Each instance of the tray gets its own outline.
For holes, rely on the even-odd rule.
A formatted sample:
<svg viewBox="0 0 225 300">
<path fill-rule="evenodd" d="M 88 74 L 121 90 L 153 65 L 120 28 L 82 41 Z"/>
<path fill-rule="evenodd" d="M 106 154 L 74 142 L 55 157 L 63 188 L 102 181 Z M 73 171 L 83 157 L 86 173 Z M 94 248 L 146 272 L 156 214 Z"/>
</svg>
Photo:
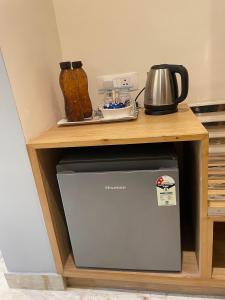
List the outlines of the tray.
<svg viewBox="0 0 225 300">
<path fill-rule="evenodd" d="M 93 124 L 104 123 L 121 122 L 125 121 L 136 120 L 138 116 L 138 111 L 136 108 L 131 114 L 125 117 L 112 118 L 108 118 L 106 119 L 97 111 L 94 112 L 94 117 L 85 119 L 82 121 L 72 122 L 68 122 L 66 118 L 64 118 L 57 122 L 57 125 L 60 126 L 71 126 L 84 125 Z"/>
</svg>

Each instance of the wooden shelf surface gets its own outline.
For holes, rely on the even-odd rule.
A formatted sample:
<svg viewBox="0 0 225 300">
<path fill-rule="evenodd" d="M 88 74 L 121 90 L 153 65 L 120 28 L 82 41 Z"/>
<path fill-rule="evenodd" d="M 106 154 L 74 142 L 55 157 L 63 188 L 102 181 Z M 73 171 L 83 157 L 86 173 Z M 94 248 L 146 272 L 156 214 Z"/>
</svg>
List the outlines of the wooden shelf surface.
<svg viewBox="0 0 225 300">
<path fill-rule="evenodd" d="M 94 269 L 76 268 L 74 260 L 72 254 L 69 255 L 65 265 L 63 275 L 66 277 L 80 278 L 105 279 L 107 278 L 111 280 L 116 279 L 120 276 L 124 280 L 129 278 L 129 279 L 133 278 L 137 276 L 140 277 L 140 276 L 144 277 L 149 280 L 154 277 L 157 278 L 186 278 L 199 277 L 198 267 L 195 252 L 193 251 L 182 251 L 182 272 L 158 272 L 128 271 L 112 270 Z"/>
<path fill-rule="evenodd" d="M 58 127 L 54 127 L 45 132 L 38 137 L 30 141 L 28 145 L 36 149 L 43 148 L 77 147 L 82 146 L 112 145 L 117 144 L 129 144 L 155 142 L 198 140 L 208 136 L 208 132 L 202 125 L 197 118 L 189 108 L 187 104 L 184 103 L 179 105 L 179 109 L 178 113 L 159 116 L 153 116 L 145 115 L 143 110 L 139 111 L 138 119 L 134 121 L 113 123 L 97 124 L 93 124 L 82 126 Z"/>
</svg>

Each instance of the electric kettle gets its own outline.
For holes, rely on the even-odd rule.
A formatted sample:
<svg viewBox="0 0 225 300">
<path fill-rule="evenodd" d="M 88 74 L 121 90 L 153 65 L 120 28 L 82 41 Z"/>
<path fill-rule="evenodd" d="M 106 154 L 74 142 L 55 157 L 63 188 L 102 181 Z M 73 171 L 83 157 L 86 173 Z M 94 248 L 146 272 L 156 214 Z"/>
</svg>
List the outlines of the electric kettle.
<svg viewBox="0 0 225 300">
<path fill-rule="evenodd" d="M 184 66 L 180 65 L 161 64 L 161 65 L 153 65 L 148 73 L 145 90 L 144 101 L 145 113 L 148 114 L 159 115 L 172 113 L 177 111 L 177 106 L 180 102 L 184 101 L 187 96 L 188 92 L 188 72 Z M 178 86 L 176 74 L 177 72 L 181 78 L 181 91 L 178 96 Z"/>
</svg>

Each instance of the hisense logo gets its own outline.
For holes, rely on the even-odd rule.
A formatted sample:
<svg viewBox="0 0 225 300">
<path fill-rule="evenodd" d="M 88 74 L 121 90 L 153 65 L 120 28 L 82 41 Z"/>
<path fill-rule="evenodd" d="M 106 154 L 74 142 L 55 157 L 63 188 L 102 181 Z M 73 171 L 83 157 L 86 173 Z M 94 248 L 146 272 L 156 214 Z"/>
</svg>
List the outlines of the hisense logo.
<svg viewBox="0 0 225 300">
<path fill-rule="evenodd" d="M 105 186 L 105 190 L 125 190 L 128 188 L 125 186 Z"/>
</svg>

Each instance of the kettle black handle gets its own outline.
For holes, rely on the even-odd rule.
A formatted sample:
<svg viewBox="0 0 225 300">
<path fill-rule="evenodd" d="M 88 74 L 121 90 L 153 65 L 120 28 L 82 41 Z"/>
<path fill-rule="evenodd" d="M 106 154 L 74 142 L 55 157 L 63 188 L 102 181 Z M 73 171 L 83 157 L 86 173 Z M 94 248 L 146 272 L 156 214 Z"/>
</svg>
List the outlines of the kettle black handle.
<svg viewBox="0 0 225 300">
<path fill-rule="evenodd" d="M 169 68 L 172 74 L 173 79 L 175 79 L 175 73 L 179 73 L 181 77 L 181 92 L 180 96 L 176 99 L 175 100 L 175 101 L 177 104 L 181 102 L 186 98 L 188 94 L 189 80 L 187 69 L 184 66 L 180 65 L 169 65 Z M 175 82 L 174 84 L 175 88 L 177 86 L 177 82 Z"/>
</svg>

